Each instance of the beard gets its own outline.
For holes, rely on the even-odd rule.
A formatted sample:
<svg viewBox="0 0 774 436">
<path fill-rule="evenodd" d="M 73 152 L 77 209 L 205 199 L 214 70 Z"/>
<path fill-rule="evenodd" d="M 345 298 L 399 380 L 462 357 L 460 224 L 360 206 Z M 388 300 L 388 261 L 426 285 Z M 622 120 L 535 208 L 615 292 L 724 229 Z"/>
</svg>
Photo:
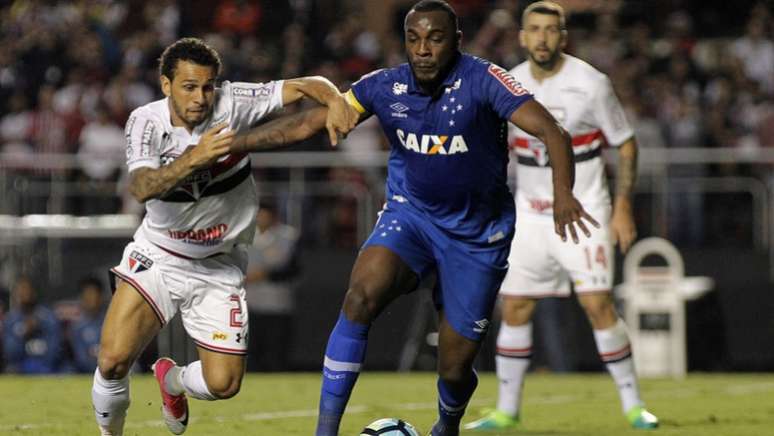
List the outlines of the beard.
<svg viewBox="0 0 774 436">
<path fill-rule="evenodd" d="M 539 67 L 544 70 L 548 70 L 552 69 L 559 59 L 560 52 L 561 51 L 558 50 L 549 52 L 549 57 L 542 59 L 540 59 L 531 52 L 530 51 L 529 56 L 534 63 Z"/>
<path fill-rule="evenodd" d="M 211 107 L 202 112 L 197 113 L 192 115 L 197 118 L 191 118 L 191 116 L 186 112 L 185 108 L 181 107 L 178 103 L 174 98 L 170 98 L 172 108 L 179 119 L 181 120 L 190 127 L 194 127 L 198 125 L 206 119 L 210 114 L 213 108 Z"/>
</svg>

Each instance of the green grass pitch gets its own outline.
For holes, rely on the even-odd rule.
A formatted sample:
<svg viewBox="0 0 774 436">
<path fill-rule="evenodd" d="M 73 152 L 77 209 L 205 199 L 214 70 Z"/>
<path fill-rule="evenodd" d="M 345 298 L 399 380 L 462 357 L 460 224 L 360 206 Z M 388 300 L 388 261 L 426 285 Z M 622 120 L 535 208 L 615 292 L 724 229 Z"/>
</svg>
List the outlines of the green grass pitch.
<svg viewBox="0 0 774 436">
<path fill-rule="evenodd" d="M 685 381 L 665 380 L 642 380 L 641 386 L 647 405 L 661 420 L 661 428 L 652 432 L 631 430 L 623 418 L 611 379 L 604 374 L 555 375 L 549 374 L 531 374 L 527 377 L 523 413 L 523 428 L 515 432 L 491 432 L 487 435 L 570 436 L 643 435 L 759 436 L 774 435 L 774 375 L 764 374 L 728 375 L 691 375 Z M 240 394 L 232 400 L 213 402 L 191 401 L 191 421 L 186 435 L 259 435 L 313 435 L 319 386 L 319 374 L 252 374 L 247 376 Z M 0 435 L 97 435 L 90 399 L 91 377 L 79 376 L 25 378 L 3 375 L 0 379 Z M 342 436 L 357 435 L 365 424 L 382 417 L 399 417 L 412 423 L 426 433 L 436 418 L 435 391 L 435 375 L 430 373 L 367 373 L 361 375 L 342 425 Z M 158 388 L 150 375 L 133 376 L 131 387 L 132 403 L 127 420 L 125 436 L 169 435 L 160 418 Z M 463 423 L 476 417 L 481 408 L 494 405 L 497 383 L 493 373 L 481 374 L 480 384 Z"/>
</svg>

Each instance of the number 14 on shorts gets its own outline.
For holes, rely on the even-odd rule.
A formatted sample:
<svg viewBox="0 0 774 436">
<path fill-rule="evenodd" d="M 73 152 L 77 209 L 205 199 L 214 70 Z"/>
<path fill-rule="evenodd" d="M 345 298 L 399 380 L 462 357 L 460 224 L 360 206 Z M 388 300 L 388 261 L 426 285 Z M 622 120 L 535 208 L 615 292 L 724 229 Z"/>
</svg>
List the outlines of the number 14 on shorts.
<svg viewBox="0 0 774 436">
<path fill-rule="evenodd" d="M 594 263 L 598 264 L 598 265 L 604 269 L 607 269 L 608 265 L 608 261 L 606 251 L 604 246 L 600 244 L 595 247 L 593 246 L 586 246 L 583 248 L 585 256 L 587 268 L 590 270 L 594 269 Z"/>
</svg>

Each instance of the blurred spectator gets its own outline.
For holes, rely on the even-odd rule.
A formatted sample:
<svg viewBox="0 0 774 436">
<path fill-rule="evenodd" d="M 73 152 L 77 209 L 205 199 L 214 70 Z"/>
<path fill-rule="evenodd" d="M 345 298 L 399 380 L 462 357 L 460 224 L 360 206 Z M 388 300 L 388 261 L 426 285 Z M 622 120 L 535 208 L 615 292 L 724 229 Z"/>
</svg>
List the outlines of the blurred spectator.
<svg viewBox="0 0 774 436">
<path fill-rule="evenodd" d="M 237 36 L 246 36 L 255 34 L 260 23 L 262 13 L 260 5 L 253 1 L 243 0 L 225 0 L 220 2 L 215 14 L 214 23 L 213 27 L 218 31 Z"/>
<path fill-rule="evenodd" d="M 249 371 L 275 371 L 288 369 L 288 352 L 291 348 L 292 328 L 292 318 L 295 307 L 294 298 L 294 285 L 299 273 L 297 243 L 299 235 L 296 229 L 280 221 L 277 212 L 276 204 L 262 198 L 257 216 L 257 229 L 253 244 L 248 250 L 249 264 L 246 280 L 247 303 L 249 312 L 250 331 L 247 367 Z"/>
<path fill-rule="evenodd" d="M 126 142 L 122 128 L 111 119 L 106 106 L 100 104 L 94 119 L 87 123 L 81 131 L 77 157 L 82 171 L 90 180 L 103 181 L 116 179 L 125 154 Z"/>
<path fill-rule="evenodd" d="M 770 95 L 774 95 L 774 43 L 766 33 L 766 28 L 770 23 L 769 19 L 761 15 L 751 15 L 747 25 L 746 32 L 744 36 L 736 40 L 731 47 L 733 55 L 737 57 L 744 65 L 744 71 L 747 77 L 752 80 L 758 82 L 762 89 Z"/>
<path fill-rule="evenodd" d="M 105 314 L 102 283 L 94 277 L 87 277 L 79 280 L 80 298 L 80 314 L 71 326 L 71 342 L 73 354 L 73 365 L 76 372 L 92 373 L 96 367 L 102 326 Z"/>
<path fill-rule="evenodd" d="M 58 368 L 60 352 L 62 348 L 61 327 L 53 312 L 49 309 L 38 303 L 36 290 L 29 277 L 23 276 L 18 278 L 12 291 L 13 306 L 3 323 L 3 346 L 6 363 L 6 371 L 25 374 L 42 374 L 55 372 Z"/>
<path fill-rule="evenodd" d="M 32 145 L 30 143 L 29 133 L 32 120 L 32 115 L 29 109 L 27 98 L 23 92 L 18 90 L 12 94 L 8 103 L 9 112 L 0 119 L 0 138 L 2 142 L 0 149 L 3 153 L 8 153 L 9 164 L 13 165 L 20 169 L 34 165 Z"/>
<path fill-rule="evenodd" d="M 66 142 L 66 126 L 64 118 L 54 110 L 53 104 L 55 89 L 52 85 L 42 85 L 38 92 L 38 98 L 36 108 L 32 113 L 30 131 L 29 137 L 31 141 L 36 154 L 63 153 L 71 151 Z M 44 174 L 58 173 L 58 171 L 50 171 L 43 170 Z"/>
</svg>

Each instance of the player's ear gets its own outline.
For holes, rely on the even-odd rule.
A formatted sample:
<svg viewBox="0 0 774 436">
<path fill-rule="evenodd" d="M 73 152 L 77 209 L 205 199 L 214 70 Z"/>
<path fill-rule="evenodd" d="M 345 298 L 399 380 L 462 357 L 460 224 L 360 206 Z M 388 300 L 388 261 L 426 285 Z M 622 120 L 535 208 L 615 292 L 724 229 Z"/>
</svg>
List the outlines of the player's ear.
<svg viewBox="0 0 774 436">
<path fill-rule="evenodd" d="M 165 75 L 161 75 L 160 77 L 160 81 L 161 89 L 164 95 L 168 97 L 171 95 L 172 88 L 172 84 L 170 79 Z"/>
<path fill-rule="evenodd" d="M 525 33 L 523 29 L 520 29 L 519 32 L 519 42 L 521 47 L 525 49 L 527 48 L 526 39 Z"/>
<path fill-rule="evenodd" d="M 561 36 L 560 45 L 560 49 L 563 51 L 566 47 L 568 39 L 568 34 L 567 30 L 561 30 Z"/>
<path fill-rule="evenodd" d="M 457 48 L 461 47 L 462 45 L 463 37 L 463 33 L 461 30 L 457 30 L 456 33 L 456 38 Z"/>
</svg>

